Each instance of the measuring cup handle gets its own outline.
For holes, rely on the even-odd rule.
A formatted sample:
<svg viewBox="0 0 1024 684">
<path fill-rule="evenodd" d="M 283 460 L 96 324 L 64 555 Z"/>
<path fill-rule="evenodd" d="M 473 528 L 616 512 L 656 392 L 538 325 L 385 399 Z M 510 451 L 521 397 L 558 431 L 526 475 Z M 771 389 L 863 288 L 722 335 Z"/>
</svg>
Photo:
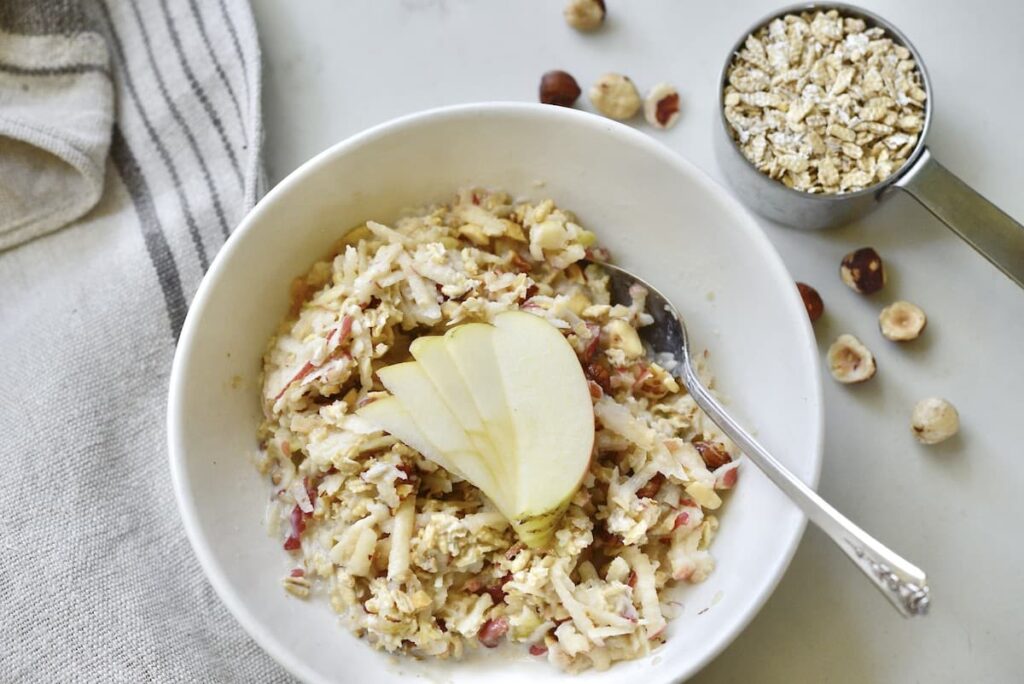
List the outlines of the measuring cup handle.
<svg viewBox="0 0 1024 684">
<path fill-rule="evenodd" d="M 905 191 L 1017 284 L 1024 289 L 1024 227 L 986 199 L 933 158 L 928 148 L 924 148 L 921 156 L 914 165 L 894 186 Z"/>
</svg>

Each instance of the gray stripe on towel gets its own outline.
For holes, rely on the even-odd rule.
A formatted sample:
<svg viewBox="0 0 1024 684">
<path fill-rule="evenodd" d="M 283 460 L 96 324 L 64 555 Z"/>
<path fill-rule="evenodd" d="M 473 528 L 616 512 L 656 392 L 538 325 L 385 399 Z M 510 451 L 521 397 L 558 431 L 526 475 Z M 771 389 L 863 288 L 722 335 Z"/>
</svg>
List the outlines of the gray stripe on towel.
<svg viewBox="0 0 1024 684">
<path fill-rule="evenodd" d="M 201 11 L 194 0 L 189 0 L 190 10 L 198 27 L 201 38 L 205 46 L 218 77 L 228 94 L 238 118 L 239 128 L 243 137 L 243 150 L 247 147 L 248 139 L 247 132 L 238 99 L 233 87 L 210 40 Z"/>
<path fill-rule="evenodd" d="M 236 28 L 224 0 L 219 0 L 220 9 L 223 16 L 243 73 L 247 100 L 250 96 L 249 85 L 249 78 L 247 61 L 243 53 Z"/>
<path fill-rule="evenodd" d="M 82 63 L 72 64 L 56 67 L 26 67 L 8 63 L 0 62 L 0 72 L 21 76 L 52 76 L 75 75 L 87 73 L 100 73 L 110 77 L 110 70 L 105 65 Z"/>
<path fill-rule="evenodd" d="M 209 266 L 207 255 L 190 205 L 184 192 L 179 175 L 162 140 L 158 135 L 143 106 L 126 63 L 124 47 L 115 29 L 113 21 L 105 2 L 98 3 L 108 30 L 109 42 L 114 48 L 115 62 L 120 65 L 126 87 L 150 139 L 168 170 L 177 196 L 182 208 L 188 230 L 196 251 L 201 270 L 205 273 Z"/>
<path fill-rule="evenodd" d="M 199 147 L 194 135 L 168 91 L 164 80 L 157 63 L 152 47 L 149 34 L 142 19 L 140 11 L 134 3 L 129 3 L 137 24 L 152 72 L 155 77 L 159 90 L 172 116 L 179 125 L 185 135 L 186 139 L 198 162 L 205 182 L 209 191 L 223 234 L 225 238 L 229 235 L 230 230 L 225 217 L 218 192 L 202 151 Z"/>
<path fill-rule="evenodd" d="M 222 121 L 213 107 L 204 89 L 195 76 L 183 49 L 177 29 L 166 0 L 159 0 L 169 34 L 179 58 L 180 64 L 192 91 L 201 104 L 216 131 L 228 157 L 240 188 L 244 191 L 245 184 L 235 152 L 228 140 Z"/>
<path fill-rule="evenodd" d="M 115 126 L 113 130 L 110 150 L 111 158 L 121 177 L 132 199 L 140 224 L 146 249 L 156 273 L 162 291 L 169 320 L 172 337 L 177 342 L 187 311 L 187 306 L 175 261 L 161 226 L 147 182 L 119 127 Z"/>
</svg>

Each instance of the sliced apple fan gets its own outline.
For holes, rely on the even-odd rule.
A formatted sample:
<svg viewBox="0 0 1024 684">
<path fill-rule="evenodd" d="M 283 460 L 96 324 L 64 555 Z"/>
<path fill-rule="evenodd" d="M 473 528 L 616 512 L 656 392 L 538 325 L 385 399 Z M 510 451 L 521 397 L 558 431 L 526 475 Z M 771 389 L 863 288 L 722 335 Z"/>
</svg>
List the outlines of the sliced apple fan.
<svg viewBox="0 0 1024 684">
<path fill-rule="evenodd" d="M 594 437 L 594 415 L 586 380 L 574 351 L 559 331 L 541 317 L 519 311 L 498 314 L 492 324 L 474 323 L 457 326 L 442 336 L 418 337 L 410 347 L 414 360 L 380 369 L 377 376 L 392 395 L 359 408 L 358 415 L 398 438 L 446 470 L 478 487 L 510 522 L 521 540 L 531 548 L 546 546 L 589 466 Z"/>
</svg>

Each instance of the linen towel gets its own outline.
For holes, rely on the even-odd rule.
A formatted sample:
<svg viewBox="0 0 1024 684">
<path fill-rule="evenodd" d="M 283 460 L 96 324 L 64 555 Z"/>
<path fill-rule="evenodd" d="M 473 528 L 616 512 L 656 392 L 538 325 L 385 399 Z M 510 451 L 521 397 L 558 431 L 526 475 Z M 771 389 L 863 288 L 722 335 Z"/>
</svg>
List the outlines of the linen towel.
<svg viewBox="0 0 1024 684">
<path fill-rule="evenodd" d="M 188 304 L 212 258 L 260 192 L 260 59 L 253 18 L 245 0 L 0 0 L 0 214 L 5 250 L 0 252 L 0 633 L 0 682 L 263 682 L 289 679 L 234 622 L 205 580 L 184 534 L 173 499 L 165 443 L 165 403 L 173 350 Z M 85 211 L 67 227 L 53 229 Z"/>
</svg>

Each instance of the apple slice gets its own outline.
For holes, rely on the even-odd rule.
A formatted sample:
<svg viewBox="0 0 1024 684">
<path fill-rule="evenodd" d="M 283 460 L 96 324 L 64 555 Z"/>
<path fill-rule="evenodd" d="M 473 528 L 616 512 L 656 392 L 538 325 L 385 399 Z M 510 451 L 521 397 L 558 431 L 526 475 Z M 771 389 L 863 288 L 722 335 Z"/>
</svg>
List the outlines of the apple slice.
<svg viewBox="0 0 1024 684">
<path fill-rule="evenodd" d="M 463 426 L 469 439 L 478 452 L 488 463 L 491 470 L 503 479 L 511 476 L 512 470 L 509 466 L 509 459 L 504 457 L 492 442 L 490 433 L 480 415 L 473 397 L 463 379 L 454 360 L 447 350 L 448 344 L 445 337 L 427 336 L 415 339 L 410 347 L 410 351 L 436 388 L 450 411 Z"/>
<path fill-rule="evenodd" d="M 448 353 L 456 366 L 463 382 L 470 391 L 479 414 L 498 455 L 504 461 L 514 459 L 516 437 L 510 418 L 510 413 L 496 356 L 493 340 L 496 328 L 490 325 L 479 323 L 472 323 L 455 327 L 447 332 L 444 337 Z M 514 478 L 517 469 L 513 466 L 505 468 L 509 478 Z M 514 491 L 519 483 L 514 479 L 510 479 L 506 485 Z"/>
<path fill-rule="evenodd" d="M 445 338 L 440 336 L 426 336 L 415 339 L 410 346 L 410 352 L 426 373 L 448 406 L 469 432 L 483 432 L 484 428 L 472 396 L 462 379 L 454 360 L 449 356 Z"/>
<path fill-rule="evenodd" d="M 461 478 L 467 479 L 448 458 L 445 454 L 427 439 L 416 425 L 412 417 L 393 395 L 372 402 L 359 408 L 357 414 L 378 428 L 389 433 L 450 472 Z"/>
<path fill-rule="evenodd" d="M 516 500 L 516 518 L 511 521 L 521 539 L 530 546 L 542 546 L 549 540 L 559 519 L 588 470 L 595 436 L 593 407 L 585 376 L 573 349 L 558 330 L 545 320 L 532 314 L 516 311 L 500 314 L 494 318 L 495 333 L 492 340 L 515 438 L 516 480 L 519 484 Z"/>
<path fill-rule="evenodd" d="M 457 470 L 452 471 L 471 482 L 483 491 L 503 513 L 510 510 L 512 502 L 506 491 L 498 486 L 499 479 L 476 450 L 459 420 L 455 418 L 418 362 L 404 362 L 380 369 L 377 374 L 383 384 L 394 396 L 426 440 Z M 431 459 L 443 467 L 444 463 L 436 459 Z M 369 416 L 359 413 L 362 417 L 372 420 Z M 430 454 L 420 451 L 430 459 Z"/>
</svg>

